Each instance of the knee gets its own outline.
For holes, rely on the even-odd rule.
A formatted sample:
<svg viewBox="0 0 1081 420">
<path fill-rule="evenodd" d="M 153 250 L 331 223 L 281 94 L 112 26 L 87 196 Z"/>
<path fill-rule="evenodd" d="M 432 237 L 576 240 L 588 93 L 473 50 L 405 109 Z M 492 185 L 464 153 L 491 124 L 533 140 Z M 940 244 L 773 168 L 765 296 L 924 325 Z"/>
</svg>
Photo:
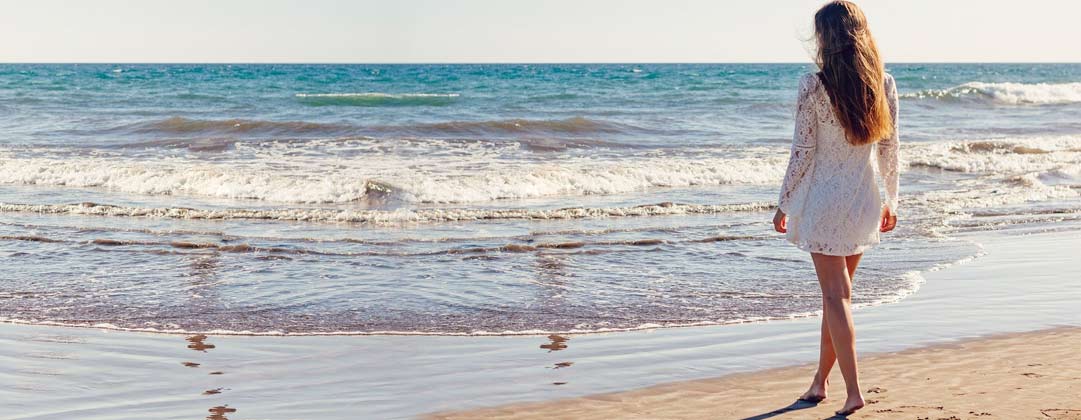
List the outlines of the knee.
<svg viewBox="0 0 1081 420">
<path fill-rule="evenodd" d="M 823 290 L 823 300 L 826 305 L 838 305 L 846 303 L 851 300 L 851 290 L 847 288 L 828 288 Z"/>
</svg>

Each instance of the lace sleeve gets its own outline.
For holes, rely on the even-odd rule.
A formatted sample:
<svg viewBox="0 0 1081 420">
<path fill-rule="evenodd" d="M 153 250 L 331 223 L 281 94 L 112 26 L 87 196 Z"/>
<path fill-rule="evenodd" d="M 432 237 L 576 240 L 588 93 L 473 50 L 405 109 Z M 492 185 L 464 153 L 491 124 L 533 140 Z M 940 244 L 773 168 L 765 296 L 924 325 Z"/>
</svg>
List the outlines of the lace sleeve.
<svg viewBox="0 0 1081 420">
<path fill-rule="evenodd" d="M 894 127 L 893 133 L 889 137 L 878 142 L 876 146 L 877 150 L 877 160 L 879 173 L 883 180 L 886 192 L 886 199 L 885 204 L 895 215 L 898 210 L 899 164 L 898 104 L 898 97 L 895 82 L 891 76 L 887 76 L 886 85 L 887 96 Z"/>
<path fill-rule="evenodd" d="M 816 137 L 817 119 L 812 96 L 815 81 L 818 77 L 814 74 L 801 78 L 799 86 L 799 94 L 795 119 L 795 128 L 788 166 L 781 189 L 779 201 L 779 207 L 785 214 L 790 214 L 791 202 L 796 197 L 796 193 L 812 165 L 817 141 Z"/>
</svg>

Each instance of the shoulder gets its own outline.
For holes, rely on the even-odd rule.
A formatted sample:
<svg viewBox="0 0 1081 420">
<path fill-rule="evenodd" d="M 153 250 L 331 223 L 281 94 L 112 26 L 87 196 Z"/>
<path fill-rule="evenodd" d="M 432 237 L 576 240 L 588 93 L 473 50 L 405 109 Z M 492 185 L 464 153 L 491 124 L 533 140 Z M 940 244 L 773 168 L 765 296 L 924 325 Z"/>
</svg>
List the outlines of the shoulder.
<svg viewBox="0 0 1081 420">
<path fill-rule="evenodd" d="M 883 77 L 885 85 L 887 89 L 887 91 L 894 90 L 896 87 L 895 80 L 893 76 L 889 73 L 884 73 L 884 77 Z"/>
<path fill-rule="evenodd" d="M 799 80 L 799 84 L 800 88 L 816 88 L 820 83 L 820 78 L 818 72 L 814 72 L 810 73 L 806 73 L 801 76 Z"/>
<path fill-rule="evenodd" d="M 799 91 L 800 97 L 805 97 L 816 91 L 822 83 L 818 74 L 819 73 L 806 73 L 799 78 Z"/>
</svg>

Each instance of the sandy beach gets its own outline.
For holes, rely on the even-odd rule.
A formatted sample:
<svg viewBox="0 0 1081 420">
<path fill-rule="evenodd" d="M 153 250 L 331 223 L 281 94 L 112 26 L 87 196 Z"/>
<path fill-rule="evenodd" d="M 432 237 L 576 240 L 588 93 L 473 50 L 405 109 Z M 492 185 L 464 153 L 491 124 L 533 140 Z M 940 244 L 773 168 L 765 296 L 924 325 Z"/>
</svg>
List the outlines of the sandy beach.
<svg viewBox="0 0 1081 420">
<path fill-rule="evenodd" d="M 976 339 L 956 344 L 935 346 L 870 357 L 862 361 L 862 371 L 868 405 L 852 418 L 883 419 L 909 418 L 930 419 L 1000 418 L 1015 419 L 1081 419 L 1081 328 L 1070 327 Z M 835 387 L 831 398 L 817 405 L 789 401 L 804 391 L 815 366 L 806 365 L 726 377 L 669 384 L 627 392 L 606 394 L 535 404 L 524 404 L 458 413 L 432 415 L 433 419 L 706 419 L 764 419 L 768 418 L 805 419 L 829 418 L 844 400 L 844 390 L 839 373 L 834 372 L 831 379 Z"/>
</svg>

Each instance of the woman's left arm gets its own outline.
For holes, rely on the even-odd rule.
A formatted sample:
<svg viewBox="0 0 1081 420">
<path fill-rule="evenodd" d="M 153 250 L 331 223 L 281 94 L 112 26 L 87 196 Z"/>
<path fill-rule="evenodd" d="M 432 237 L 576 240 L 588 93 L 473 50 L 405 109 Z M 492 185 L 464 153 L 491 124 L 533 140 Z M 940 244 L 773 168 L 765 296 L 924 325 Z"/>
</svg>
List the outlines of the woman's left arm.
<svg viewBox="0 0 1081 420">
<path fill-rule="evenodd" d="M 891 135 L 877 143 L 877 161 L 880 175 L 883 180 L 886 191 L 886 206 L 892 216 L 896 216 L 898 207 L 899 171 L 899 156 L 898 97 L 895 82 L 892 77 L 888 77 L 886 85 L 888 102 L 894 128 Z"/>
</svg>

